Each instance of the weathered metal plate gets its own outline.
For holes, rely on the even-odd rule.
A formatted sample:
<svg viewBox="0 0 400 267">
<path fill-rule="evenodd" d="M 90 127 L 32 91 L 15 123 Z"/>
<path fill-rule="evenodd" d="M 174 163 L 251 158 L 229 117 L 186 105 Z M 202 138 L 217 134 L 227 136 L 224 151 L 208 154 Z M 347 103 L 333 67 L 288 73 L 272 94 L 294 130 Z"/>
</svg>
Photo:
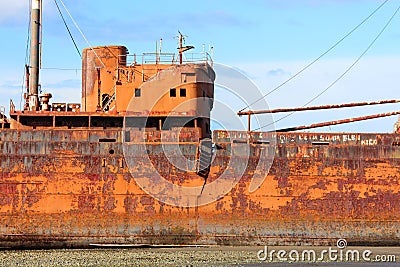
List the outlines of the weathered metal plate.
<svg viewBox="0 0 400 267">
<path fill-rule="evenodd" d="M 167 205 L 155 199 L 138 186 L 134 177 L 148 177 L 151 181 L 155 168 L 168 180 L 175 184 L 190 186 L 201 186 L 204 180 L 193 172 L 184 172 L 174 167 L 166 160 L 161 143 L 155 141 L 146 143 L 146 152 L 137 145 L 137 154 L 123 158 L 122 131 L 105 130 L 96 132 L 84 130 L 64 130 L 42 131 L 5 130 L 0 132 L 1 143 L 0 186 L 0 246 L 11 247 L 69 246 L 84 247 L 92 243 L 139 244 L 224 244 L 228 245 L 251 244 L 326 244 L 344 237 L 351 243 L 388 244 L 400 244 L 400 159 L 399 134 L 344 134 L 290 133 L 278 134 L 274 161 L 268 173 L 264 173 L 265 180 L 256 191 L 249 193 L 249 187 L 254 169 L 258 162 L 257 149 L 261 146 L 268 148 L 269 144 L 253 144 L 250 157 L 243 164 L 247 164 L 246 171 L 228 194 L 207 205 L 184 208 Z M 221 172 L 229 172 L 230 150 L 232 145 L 227 137 L 240 139 L 245 132 L 215 132 L 213 141 L 224 148 L 218 150 L 212 164 L 208 183 L 217 179 Z M 187 158 L 195 160 L 198 143 L 187 142 L 179 146 Z M 137 167 L 134 171 L 126 165 L 126 160 L 135 160 Z M 116 142 L 98 142 L 103 138 L 114 138 Z M 146 166 L 148 152 L 153 166 Z M 252 137 L 261 141 L 260 133 Z"/>
</svg>

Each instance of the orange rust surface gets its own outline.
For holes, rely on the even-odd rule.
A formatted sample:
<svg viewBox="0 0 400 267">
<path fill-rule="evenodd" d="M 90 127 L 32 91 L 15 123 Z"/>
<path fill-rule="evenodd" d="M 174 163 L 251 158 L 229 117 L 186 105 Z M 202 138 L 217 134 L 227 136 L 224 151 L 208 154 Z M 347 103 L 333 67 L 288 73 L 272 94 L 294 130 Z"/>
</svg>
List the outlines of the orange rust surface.
<svg viewBox="0 0 400 267">
<path fill-rule="evenodd" d="M 247 170 L 237 185 L 226 195 L 209 205 L 190 208 L 181 208 L 163 204 L 144 192 L 135 182 L 135 173 L 151 178 L 155 171 L 151 167 L 141 163 L 147 155 L 138 153 L 134 159 L 137 163 L 137 167 L 131 175 L 123 157 L 121 132 L 109 130 L 99 131 L 76 130 L 30 131 L 17 131 L 5 130 L 0 132 L 1 169 L 0 174 L 0 244 L 6 246 L 86 246 L 90 243 L 202 244 L 286 244 L 300 242 L 304 244 L 326 244 L 337 238 L 345 238 L 352 243 L 400 244 L 400 204 L 400 134 L 328 134 L 298 133 L 278 134 L 274 162 L 263 183 L 255 192 L 249 194 L 249 186 L 257 160 L 256 156 L 249 157 Z M 167 179 L 177 184 L 194 185 L 202 184 L 203 180 L 193 173 L 181 171 L 175 168 L 159 153 L 161 145 L 156 139 L 146 144 L 155 168 Z M 215 132 L 214 142 L 226 147 L 218 151 L 211 168 L 209 181 L 215 180 L 219 173 L 226 170 L 230 157 L 226 132 Z M 189 159 L 195 157 L 198 142 L 190 141 L 190 135 L 187 143 L 180 145 Z M 98 142 L 105 138 L 113 138 L 115 142 Z M 255 155 L 258 145 L 254 145 L 251 152 Z M 232 137 L 238 132 L 230 132 Z"/>
</svg>

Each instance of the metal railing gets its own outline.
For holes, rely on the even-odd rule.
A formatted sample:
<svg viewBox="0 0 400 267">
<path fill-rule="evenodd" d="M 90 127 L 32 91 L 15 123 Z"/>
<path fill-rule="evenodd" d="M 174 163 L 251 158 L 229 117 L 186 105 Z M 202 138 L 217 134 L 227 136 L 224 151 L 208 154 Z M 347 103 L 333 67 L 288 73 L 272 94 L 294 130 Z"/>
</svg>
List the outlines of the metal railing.
<svg viewBox="0 0 400 267">
<path fill-rule="evenodd" d="M 133 66 L 139 64 L 173 64 L 171 65 L 179 64 L 179 54 L 171 53 L 158 53 L 153 52 L 149 53 L 144 53 L 140 56 L 140 63 L 138 63 L 138 56 L 135 54 L 131 55 L 127 55 L 127 66 Z M 182 64 L 192 63 L 207 63 L 211 66 L 213 66 L 213 61 L 209 53 L 205 52 L 198 53 L 183 53 L 183 59 Z"/>
</svg>

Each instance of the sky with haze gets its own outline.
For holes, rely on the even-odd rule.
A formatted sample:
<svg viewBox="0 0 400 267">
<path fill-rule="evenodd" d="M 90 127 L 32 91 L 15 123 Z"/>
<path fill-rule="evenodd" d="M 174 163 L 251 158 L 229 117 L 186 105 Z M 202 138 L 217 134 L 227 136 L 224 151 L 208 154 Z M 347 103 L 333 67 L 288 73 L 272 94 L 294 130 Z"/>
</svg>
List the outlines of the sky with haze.
<svg viewBox="0 0 400 267">
<path fill-rule="evenodd" d="M 138 1 L 126 0 L 104 1 L 84 0 L 78 1 L 62 0 L 89 42 L 84 40 L 64 10 L 64 15 L 80 50 L 90 45 L 126 45 L 132 54 L 155 51 L 157 39 L 163 38 L 163 52 L 176 52 L 178 29 L 186 36 L 186 44 L 195 46 L 197 53 L 214 46 L 214 61 L 232 67 L 249 77 L 263 94 L 269 92 L 325 52 L 382 4 L 385 0 L 288 0 L 210 1 Z M 310 105 L 334 104 L 392 99 L 399 99 L 400 71 L 400 11 L 365 55 L 345 76 Z M 400 6 L 400 0 L 391 0 L 335 49 L 327 54 L 309 69 L 266 98 L 270 108 L 302 106 L 325 89 L 343 73 L 367 48 Z M 41 82 L 43 90 L 53 94 L 52 102 L 80 102 L 81 92 L 81 61 L 59 15 L 53 0 L 43 0 L 43 52 Z M 2 41 L 0 45 L 0 104 L 8 109 L 10 97 L 20 107 L 26 52 L 29 12 L 29 0 L 0 1 L 0 36 Z M 276 123 L 276 128 L 280 128 L 399 110 L 400 104 L 392 104 L 383 106 L 314 112 L 300 112 Z M 397 116 L 387 118 L 323 128 L 312 131 L 340 132 L 344 131 L 361 132 L 392 132 Z M 224 91 L 216 90 L 216 99 L 224 100 Z M 247 105 L 239 102 L 233 108 L 238 111 Z M 280 119 L 284 114 L 275 114 L 274 119 Z"/>
</svg>

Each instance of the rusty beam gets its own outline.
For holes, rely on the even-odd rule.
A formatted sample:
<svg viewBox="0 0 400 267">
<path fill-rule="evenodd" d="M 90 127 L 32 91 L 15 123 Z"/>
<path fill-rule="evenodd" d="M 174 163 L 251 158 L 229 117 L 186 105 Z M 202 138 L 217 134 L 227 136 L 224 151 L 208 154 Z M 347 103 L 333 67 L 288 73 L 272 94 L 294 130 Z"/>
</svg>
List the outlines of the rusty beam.
<svg viewBox="0 0 400 267">
<path fill-rule="evenodd" d="M 383 113 L 366 116 L 359 117 L 347 119 L 333 121 L 320 123 L 313 124 L 305 126 L 299 126 L 281 129 L 276 130 L 276 132 L 285 132 L 302 130 L 322 127 L 335 125 L 349 123 L 358 121 L 362 121 L 372 119 L 386 117 L 390 116 L 399 115 L 400 111 L 396 111 L 396 112 Z"/>
<path fill-rule="evenodd" d="M 293 112 L 302 111 L 315 110 L 332 109 L 339 108 L 354 107 L 361 106 L 374 105 L 387 104 L 400 103 L 400 100 L 381 100 L 383 101 L 365 102 L 352 103 L 340 104 L 333 105 L 313 106 L 309 107 L 287 108 L 283 108 L 267 110 L 255 110 L 243 111 L 236 113 L 240 116 L 245 115 L 253 115 L 257 114 L 274 113 Z"/>
</svg>

